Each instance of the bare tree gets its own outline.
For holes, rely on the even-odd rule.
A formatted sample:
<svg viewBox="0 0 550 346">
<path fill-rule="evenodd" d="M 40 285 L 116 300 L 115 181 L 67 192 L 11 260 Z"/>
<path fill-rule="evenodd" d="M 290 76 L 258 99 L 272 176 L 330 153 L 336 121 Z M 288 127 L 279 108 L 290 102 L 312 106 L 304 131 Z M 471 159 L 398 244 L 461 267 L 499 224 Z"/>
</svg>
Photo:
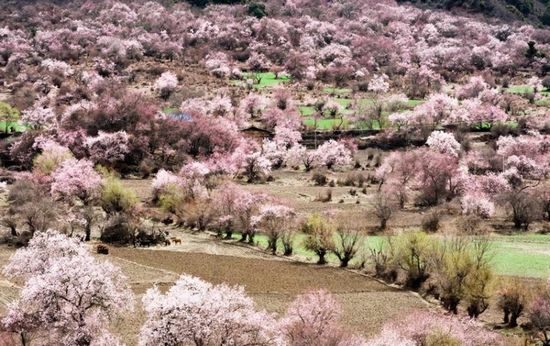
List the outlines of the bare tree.
<svg viewBox="0 0 550 346">
<path fill-rule="evenodd" d="M 393 214 L 396 209 L 396 204 L 391 198 L 380 192 L 376 196 L 373 206 L 374 208 L 374 212 L 379 221 L 380 225 L 380 229 L 383 230 L 387 228 L 387 223 L 391 218 Z"/>
<path fill-rule="evenodd" d="M 340 261 L 340 267 L 347 267 L 349 263 L 358 253 L 361 248 L 363 238 L 361 235 L 361 231 L 359 225 L 354 224 L 352 216 L 347 215 L 340 217 L 336 230 L 336 239 L 332 251 Z"/>
<path fill-rule="evenodd" d="M 508 212 L 515 228 L 527 230 L 532 222 L 542 217 L 542 213 L 540 200 L 524 189 L 517 191 L 513 191 L 503 195 L 504 204 L 508 207 Z"/>
</svg>

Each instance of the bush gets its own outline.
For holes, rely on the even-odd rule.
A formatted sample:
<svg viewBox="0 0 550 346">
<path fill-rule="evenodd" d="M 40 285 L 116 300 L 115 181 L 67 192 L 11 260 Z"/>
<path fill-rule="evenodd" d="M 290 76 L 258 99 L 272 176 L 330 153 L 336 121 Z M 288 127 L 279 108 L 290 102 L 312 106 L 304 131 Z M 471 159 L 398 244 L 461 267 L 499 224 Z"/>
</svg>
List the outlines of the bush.
<svg viewBox="0 0 550 346">
<path fill-rule="evenodd" d="M 486 234 L 488 231 L 486 227 L 483 227 L 480 217 L 475 215 L 466 215 L 456 219 L 456 227 L 459 235 L 469 235 L 469 236 Z"/>
<path fill-rule="evenodd" d="M 324 170 L 316 169 L 312 174 L 312 178 L 311 178 L 315 183 L 315 185 L 319 186 L 323 186 L 327 184 L 328 179 L 327 178 L 326 171 Z"/>
<path fill-rule="evenodd" d="M 436 295 L 440 300 L 444 308 L 457 315 L 459 303 L 464 300 L 467 305 L 468 314 L 472 318 L 476 318 L 487 309 L 489 296 L 488 291 L 489 284 L 492 278 L 492 272 L 489 265 L 489 243 L 484 239 L 471 240 L 466 238 L 458 238 L 450 240 L 433 241 L 430 257 L 430 269 Z"/>
<path fill-rule="evenodd" d="M 212 201 L 209 199 L 197 199 L 179 206 L 176 210 L 175 214 L 180 224 L 184 224 L 188 227 L 200 231 L 207 230 L 214 220 L 215 212 L 212 206 Z"/>
<path fill-rule="evenodd" d="M 392 238 L 388 237 L 385 242 L 381 244 L 379 248 L 370 248 L 369 250 L 370 252 L 369 257 L 372 262 L 374 266 L 375 275 L 391 283 L 396 281 L 398 277 L 398 268 L 394 260 L 395 259 L 394 244 L 392 241 Z"/>
<path fill-rule="evenodd" d="M 109 177 L 104 181 L 101 194 L 101 208 L 108 214 L 113 214 L 128 211 L 138 203 L 138 199 L 135 193 L 131 189 L 125 188 L 117 178 Z"/>
<path fill-rule="evenodd" d="M 434 233 L 438 231 L 440 226 L 440 220 L 441 216 L 439 211 L 433 211 L 426 215 L 422 218 L 422 227 L 423 231 L 431 233 Z"/>
<path fill-rule="evenodd" d="M 542 80 L 542 84 L 544 88 L 548 91 L 550 91 L 550 77 L 546 77 Z"/>
<path fill-rule="evenodd" d="M 324 202 L 322 203 L 330 202 L 332 199 L 332 190 L 329 188 L 319 193 L 315 200 L 317 201 Z"/>
<path fill-rule="evenodd" d="M 358 227 L 352 224 L 351 217 L 344 217 L 339 220 L 336 232 L 336 240 L 332 251 L 340 261 L 340 267 L 346 268 L 349 263 L 358 253 L 363 239 L 360 235 Z"/>
<path fill-rule="evenodd" d="M 135 245 L 140 246 L 154 246 L 160 244 L 165 244 L 167 240 L 166 237 L 166 233 L 153 228 L 151 229 L 140 229 L 137 233 L 135 237 Z"/>
<path fill-rule="evenodd" d="M 498 307 L 503 311 L 503 322 L 512 328 L 517 326 L 517 320 L 522 314 L 527 305 L 529 289 L 516 278 L 510 278 L 504 283 L 502 288 L 498 290 L 497 294 L 498 298 Z"/>
<path fill-rule="evenodd" d="M 378 193 L 375 200 L 374 205 L 374 215 L 378 218 L 380 225 L 380 229 L 383 230 L 387 228 L 387 223 L 391 218 L 394 212 L 397 208 L 397 204 L 394 200 L 387 196 L 383 193 Z"/>
<path fill-rule="evenodd" d="M 135 246 L 135 231 L 133 226 L 125 216 L 121 215 L 117 215 L 109 220 L 106 226 L 104 226 L 101 230 L 100 240 L 105 243 L 121 245 L 134 244 Z"/>
<path fill-rule="evenodd" d="M 426 234 L 421 232 L 411 232 L 398 237 L 395 245 L 395 254 L 394 263 L 405 272 L 406 277 L 404 283 L 406 287 L 413 289 L 418 289 L 429 277 L 429 262 L 431 246 L 432 245 L 430 240 Z"/>
<path fill-rule="evenodd" d="M 284 231 L 283 231 L 281 236 L 281 240 L 283 247 L 283 255 L 286 256 L 291 256 L 293 252 L 293 245 L 295 233 L 292 229 L 288 229 Z"/>
<path fill-rule="evenodd" d="M 304 247 L 308 250 L 315 252 L 318 257 L 318 264 L 327 264 L 325 257 L 330 250 L 334 248 L 333 236 L 334 232 L 334 225 L 324 217 L 319 214 L 313 214 L 308 219 L 303 226 L 302 230 L 306 235 L 304 242 Z"/>
<path fill-rule="evenodd" d="M 348 172 L 346 176 L 343 181 L 338 181 L 339 185 L 350 186 L 363 187 L 363 186 L 366 181 L 366 179 L 362 172 Z"/>
<path fill-rule="evenodd" d="M 252 2 L 248 5 L 248 6 L 247 10 L 248 14 L 257 18 L 260 19 L 268 15 L 267 14 L 265 4 L 262 3 Z"/>
<path fill-rule="evenodd" d="M 542 217 L 542 213 L 540 201 L 530 193 L 523 191 L 518 192 L 514 191 L 504 195 L 503 199 L 507 207 L 507 211 L 516 229 L 521 229 L 528 230 L 530 224 L 534 221 Z"/>
<path fill-rule="evenodd" d="M 109 248 L 107 246 L 100 244 L 96 246 L 96 252 L 97 254 L 101 254 L 108 255 L 109 253 Z"/>
</svg>

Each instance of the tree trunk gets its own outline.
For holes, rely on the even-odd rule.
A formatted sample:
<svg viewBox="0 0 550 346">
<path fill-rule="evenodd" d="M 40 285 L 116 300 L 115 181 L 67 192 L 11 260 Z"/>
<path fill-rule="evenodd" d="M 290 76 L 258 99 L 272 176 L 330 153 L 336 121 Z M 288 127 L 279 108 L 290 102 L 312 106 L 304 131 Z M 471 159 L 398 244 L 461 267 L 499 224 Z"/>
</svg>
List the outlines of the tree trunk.
<svg viewBox="0 0 550 346">
<path fill-rule="evenodd" d="M 340 260 L 341 264 L 340 262 L 340 267 L 345 268 L 347 267 L 350 260 L 351 259 L 347 256 L 345 256 Z"/>
<path fill-rule="evenodd" d="M 518 326 L 517 319 L 519 318 L 520 314 L 514 313 L 512 313 L 511 316 L 508 326 L 512 328 L 516 327 Z"/>
<path fill-rule="evenodd" d="M 87 223 L 85 229 L 85 241 L 87 242 L 91 240 L 91 227 L 90 223 Z"/>
<path fill-rule="evenodd" d="M 504 314 L 503 321 L 504 323 L 509 325 L 510 324 L 510 320 L 509 315 L 510 317 L 510 311 L 507 309 L 503 309 Z"/>
<path fill-rule="evenodd" d="M 317 264 L 322 265 L 326 264 L 327 263 L 325 259 L 326 252 L 327 251 L 323 249 L 318 251 L 317 250 L 318 257 L 319 255 L 319 259 L 317 263 Z"/>
</svg>

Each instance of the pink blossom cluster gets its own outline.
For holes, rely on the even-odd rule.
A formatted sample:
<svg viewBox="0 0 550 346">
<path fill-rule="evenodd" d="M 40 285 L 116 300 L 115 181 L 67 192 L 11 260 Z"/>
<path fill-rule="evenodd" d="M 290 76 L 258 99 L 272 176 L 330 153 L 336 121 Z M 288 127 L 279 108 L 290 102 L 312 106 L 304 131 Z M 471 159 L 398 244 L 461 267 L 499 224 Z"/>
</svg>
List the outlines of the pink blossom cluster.
<svg viewBox="0 0 550 346">
<path fill-rule="evenodd" d="M 141 330 L 139 339 L 140 345 L 179 344 L 187 344 L 194 343 L 202 345 L 224 344 L 245 345 L 280 345 L 280 337 L 275 319 L 270 314 L 256 309 L 251 298 L 246 295 L 242 287 L 231 287 L 224 284 L 218 285 L 213 285 L 197 278 L 183 274 L 170 289 L 164 294 L 156 287 L 148 290 L 142 299 L 147 315 L 147 319 Z"/>
<path fill-rule="evenodd" d="M 155 84 L 155 88 L 162 94 L 170 93 L 176 89 L 178 85 L 178 81 L 177 76 L 173 73 L 169 71 L 162 73 L 160 77 L 156 80 Z"/>
<path fill-rule="evenodd" d="M 50 72 L 56 72 L 61 74 L 66 77 L 72 75 L 74 72 L 70 65 L 63 61 L 61 61 L 53 59 L 46 59 L 41 62 L 41 66 L 45 68 Z"/>
<path fill-rule="evenodd" d="M 503 158 L 505 170 L 513 168 L 519 172 L 523 177 L 531 179 L 539 179 L 547 175 L 550 170 L 550 140 L 548 135 L 542 135 L 538 133 L 534 133 L 517 137 L 507 136 L 501 136 L 497 141 L 497 154 Z"/>
<path fill-rule="evenodd" d="M 461 150 L 461 146 L 459 142 L 455 138 L 453 134 L 441 131 L 433 131 L 428 138 L 426 143 L 430 148 L 439 152 L 443 154 L 446 154 L 451 156 L 458 157 Z"/>
<path fill-rule="evenodd" d="M 56 120 L 56 115 L 53 109 L 38 104 L 22 112 L 21 121 L 34 129 L 47 128 L 54 125 Z"/>
<path fill-rule="evenodd" d="M 318 167 L 326 166 L 329 169 L 333 167 L 340 166 L 348 165 L 352 163 L 352 152 L 343 142 L 339 141 L 329 140 L 322 144 L 314 151 L 310 155 L 313 162 L 313 166 Z"/>
<path fill-rule="evenodd" d="M 19 298 L 10 305 L 2 323 L 9 331 L 32 333 L 40 343 L 73 345 L 77 344 L 104 345 L 118 345 L 119 341 L 109 330 L 109 322 L 124 311 L 133 311 L 133 296 L 126 279 L 120 270 L 107 261 L 98 261 L 91 255 L 83 244 L 54 231 L 37 232 L 26 247 L 17 251 L 2 272 L 12 278 L 22 278 L 24 282 Z"/>
<path fill-rule="evenodd" d="M 380 74 L 382 75 L 374 75 L 372 79 L 371 79 L 369 83 L 368 90 L 373 92 L 376 93 L 385 93 L 389 91 L 390 86 L 388 82 L 388 76 L 384 74 Z"/>
<path fill-rule="evenodd" d="M 423 345 L 428 337 L 438 333 L 449 337 L 460 345 L 483 346 L 498 346 L 503 345 L 503 341 L 497 333 L 486 330 L 482 324 L 472 319 L 467 319 L 435 312 L 422 311 L 418 311 L 410 314 L 401 321 L 391 322 L 386 326 L 382 335 L 385 335 L 391 339 L 406 340 L 406 345 L 413 341 L 413 345 Z M 396 337 L 395 333 L 399 334 Z"/>
<path fill-rule="evenodd" d="M 86 141 L 86 147 L 88 151 L 90 160 L 96 163 L 109 164 L 124 160 L 125 155 L 129 153 L 129 135 L 124 131 L 120 131 L 112 133 L 108 133 L 100 131 L 96 137 L 88 137 Z"/>
<path fill-rule="evenodd" d="M 52 174 L 51 194 L 57 198 L 71 200 L 77 198 L 84 202 L 95 197 L 101 184 L 102 178 L 95 170 L 91 161 L 84 159 L 79 160 L 73 159 L 68 159 L 63 162 Z"/>
</svg>

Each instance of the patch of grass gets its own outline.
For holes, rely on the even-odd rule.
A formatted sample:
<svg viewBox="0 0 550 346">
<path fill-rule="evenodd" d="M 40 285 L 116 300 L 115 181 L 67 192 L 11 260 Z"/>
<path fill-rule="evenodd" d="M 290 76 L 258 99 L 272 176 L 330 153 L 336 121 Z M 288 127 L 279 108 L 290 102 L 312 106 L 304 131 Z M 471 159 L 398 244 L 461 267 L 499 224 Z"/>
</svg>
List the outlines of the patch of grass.
<svg viewBox="0 0 550 346">
<path fill-rule="evenodd" d="M 545 243 L 527 241 L 523 241 L 517 238 L 511 237 L 511 239 L 501 239 L 492 241 L 494 256 L 492 263 L 497 274 L 527 277 L 547 278 L 550 273 L 550 239 Z"/>
<path fill-rule="evenodd" d="M 254 84 L 254 88 L 260 89 L 268 87 L 272 87 L 280 84 L 289 82 L 291 79 L 287 76 L 280 76 L 277 79 L 275 73 L 271 72 L 262 72 L 260 73 L 243 73 L 245 79 L 253 79 L 254 81 L 258 78 L 260 79 L 260 83 Z M 236 80 L 231 80 L 230 83 L 234 85 L 245 85 L 244 81 Z"/>
<path fill-rule="evenodd" d="M 341 124 L 340 129 L 346 128 L 350 125 L 348 120 L 344 118 L 343 121 L 339 119 L 318 119 L 316 128 L 322 130 L 329 130 L 333 129 L 336 125 L 339 125 L 341 121 L 343 123 Z M 311 118 L 313 117 L 309 117 L 305 119 L 304 118 L 303 124 L 309 127 L 314 127 L 315 123 L 315 119 Z"/>
<path fill-rule="evenodd" d="M 534 92 L 534 88 L 533 86 L 525 85 L 513 85 L 505 89 L 505 91 L 509 93 L 520 94 L 527 94 L 532 93 Z M 550 90 L 546 89 L 545 89 L 537 91 L 541 94 L 546 95 L 550 95 Z"/>
<path fill-rule="evenodd" d="M 324 87 L 323 90 L 323 92 L 333 95 L 344 95 L 353 93 L 351 88 L 346 88 L 328 87 Z"/>
<path fill-rule="evenodd" d="M 10 122 L 0 121 L 0 132 L 6 132 L 6 128 L 14 128 L 16 132 L 22 132 L 26 130 L 28 128 L 27 127 L 17 122 Z"/>
<path fill-rule="evenodd" d="M 471 126 L 471 128 L 476 130 L 485 129 L 489 129 L 492 127 L 492 123 L 488 122 L 483 122 L 480 124 L 476 124 Z M 518 125 L 517 121 L 508 121 L 504 124 L 508 127 L 513 129 L 518 127 L 519 123 Z"/>
<path fill-rule="evenodd" d="M 178 112 L 179 109 L 176 107 L 172 107 L 168 106 L 170 107 L 166 107 L 162 109 L 162 112 L 167 114 L 169 113 L 173 113 Z"/>
<path fill-rule="evenodd" d="M 381 128 L 380 123 L 376 120 L 372 120 L 372 122 L 371 123 L 364 121 L 360 121 L 355 123 L 355 127 L 358 129 L 365 130 L 369 129 L 376 130 L 380 130 Z"/>
<path fill-rule="evenodd" d="M 425 100 L 417 99 L 411 99 L 407 100 L 407 105 L 409 108 L 413 108 L 425 102 Z"/>
<path fill-rule="evenodd" d="M 510 93 L 523 94 L 532 93 L 534 90 L 532 86 L 524 85 L 512 85 L 505 89 L 506 92 Z"/>
<path fill-rule="evenodd" d="M 301 106 L 300 105 L 299 110 L 302 116 L 310 116 L 314 114 L 315 112 L 315 108 L 312 106 Z"/>
<path fill-rule="evenodd" d="M 535 104 L 539 106 L 541 106 L 550 107 L 550 97 L 542 99 L 540 99 L 535 101 Z"/>
</svg>

